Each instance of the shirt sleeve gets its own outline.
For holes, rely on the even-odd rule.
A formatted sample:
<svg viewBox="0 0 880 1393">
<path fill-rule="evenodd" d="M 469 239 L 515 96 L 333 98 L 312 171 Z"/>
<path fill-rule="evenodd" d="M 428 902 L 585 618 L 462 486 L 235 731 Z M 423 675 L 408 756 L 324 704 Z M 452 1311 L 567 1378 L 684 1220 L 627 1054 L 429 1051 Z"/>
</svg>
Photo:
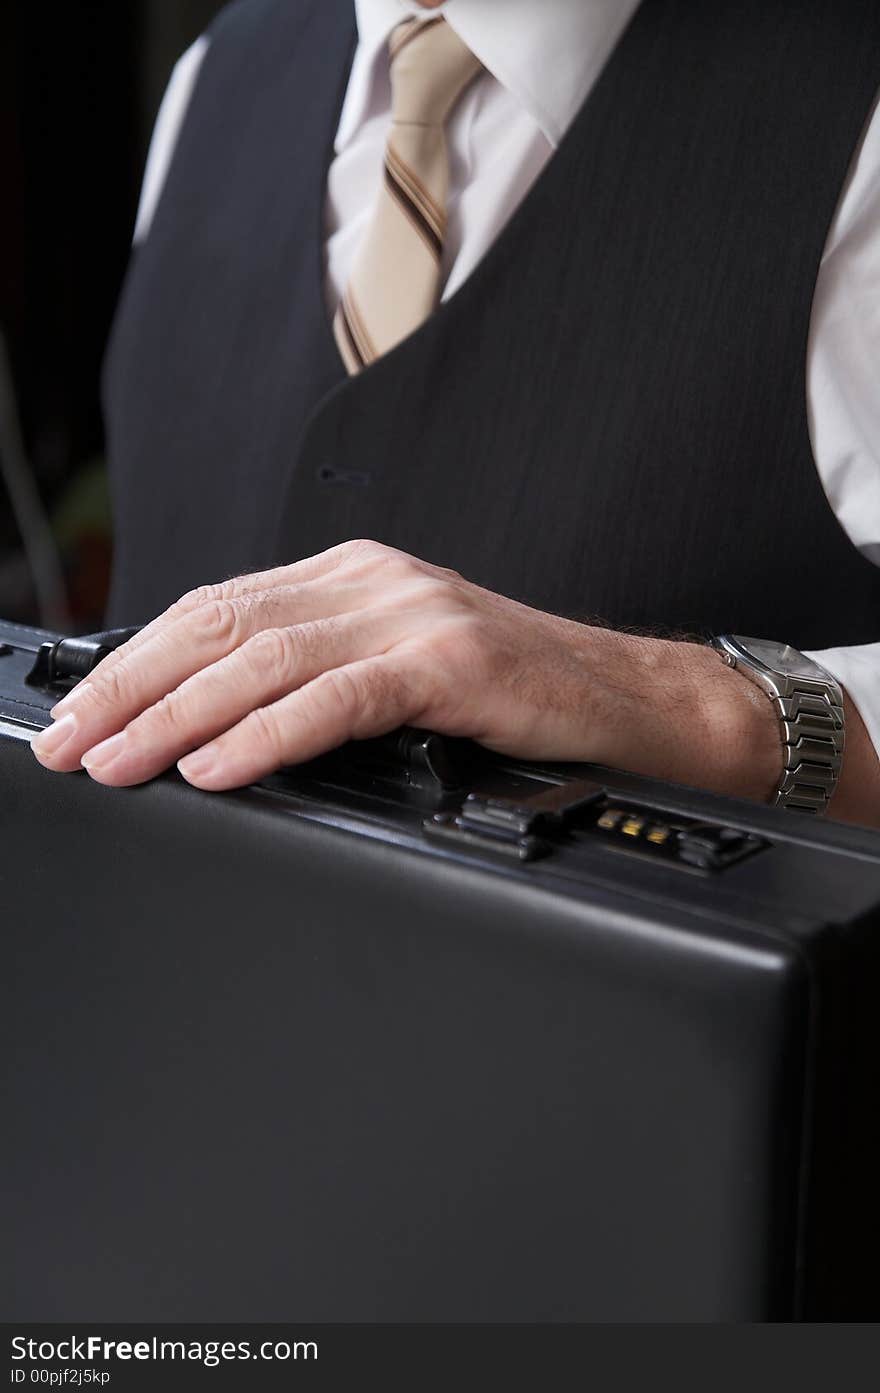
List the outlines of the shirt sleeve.
<svg viewBox="0 0 880 1393">
<path fill-rule="evenodd" d="M 199 71 L 210 43 L 208 35 L 202 35 L 184 52 L 174 67 L 161 103 L 150 142 L 132 241 L 136 246 L 147 236 L 167 175 L 171 160 Z"/>
<path fill-rule="evenodd" d="M 805 654 L 826 668 L 845 689 L 862 719 L 877 754 L 880 759 L 880 642 L 870 644 L 810 651 Z"/>
<path fill-rule="evenodd" d="M 880 565 L 880 392 L 876 389 L 880 367 L 880 97 L 879 93 L 854 156 L 827 240 L 815 292 L 807 360 L 807 391 L 811 438 L 819 475 L 831 506 L 850 539 L 868 559 Z M 880 618 L 878 614 L 877 643 L 809 652 L 809 656 L 828 669 L 846 690 L 861 717 L 880 758 Z"/>
<path fill-rule="evenodd" d="M 880 100 L 878 96 L 852 161 L 825 246 L 815 290 L 807 355 L 807 402 L 812 444 L 818 472 L 830 505 L 850 539 L 870 560 L 880 563 L 880 392 L 876 389 L 880 367 Z"/>
</svg>

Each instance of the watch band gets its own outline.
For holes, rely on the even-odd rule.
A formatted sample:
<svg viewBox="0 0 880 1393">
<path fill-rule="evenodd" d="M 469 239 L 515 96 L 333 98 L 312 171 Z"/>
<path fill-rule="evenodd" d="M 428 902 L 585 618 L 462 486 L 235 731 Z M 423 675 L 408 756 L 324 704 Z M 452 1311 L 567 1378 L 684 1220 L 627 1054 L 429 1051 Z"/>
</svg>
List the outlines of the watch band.
<svg viewBox="0 0 880 1393">
<path fill-rule="evenodd" d="M 776 671 L 755 659 L 732 634 L 713 638 L 713 645 L 727 664 L 737 669 L 762 689 L 773 702 L 779 718 L 783 752 L 783 773 L 774 802 L 787 808 L 821 815 L 825 812 L 839 780 L 845 741 L 845 727 L 842 689 L 832 675 L 811 660 L 803 659 L 803 666 L 810 669 L 810 674 Z"/>
</svg>

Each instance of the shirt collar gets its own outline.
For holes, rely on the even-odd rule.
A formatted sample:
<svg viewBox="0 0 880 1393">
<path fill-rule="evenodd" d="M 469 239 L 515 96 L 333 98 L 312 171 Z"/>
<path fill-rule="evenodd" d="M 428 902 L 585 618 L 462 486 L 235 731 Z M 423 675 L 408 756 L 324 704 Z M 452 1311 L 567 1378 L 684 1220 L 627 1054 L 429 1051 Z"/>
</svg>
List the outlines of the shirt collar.
<svg viewBox="0 0 880 1393">
<path fill-rule="evenodd" d="M 412 0 L 355 0 L 359 42 L 338 129 L 336 147 L 338 151 L 351 140 L 365 117 L 377 61 L 394 26 L 413 13 L 428 17 L 442 13 L 493 76 L 523 105 L 554 147 L 558 145 L 638 5 L 639 0 L 446 0 L 440 8 L 427 12 Z"/>
</svg>

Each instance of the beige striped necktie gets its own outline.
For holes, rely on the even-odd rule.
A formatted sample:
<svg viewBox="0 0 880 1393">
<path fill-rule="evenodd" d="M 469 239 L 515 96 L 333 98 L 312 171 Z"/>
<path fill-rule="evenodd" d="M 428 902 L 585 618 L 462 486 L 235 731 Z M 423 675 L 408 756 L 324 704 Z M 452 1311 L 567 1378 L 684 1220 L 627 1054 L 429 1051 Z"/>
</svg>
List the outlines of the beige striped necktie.
<svg viewBox="0 0 880 1393">
<path fill-rule="evenodd" d="M 482 68 L 478 60 L 441 16 L 430 20 L 410 19 L 394 28 L 389 43 L 392 96 L 391 127 L 386 148 L 383 181 L 372 217 L 355 259 L 351 275 L 334 320 L 334 334 L 348 371 L 355 374 L 413 332 L 436 308 L 441 285 L 441 258 L 445 233 L 448 168 L 444 124 L 467 85 Z"/>
</svg>

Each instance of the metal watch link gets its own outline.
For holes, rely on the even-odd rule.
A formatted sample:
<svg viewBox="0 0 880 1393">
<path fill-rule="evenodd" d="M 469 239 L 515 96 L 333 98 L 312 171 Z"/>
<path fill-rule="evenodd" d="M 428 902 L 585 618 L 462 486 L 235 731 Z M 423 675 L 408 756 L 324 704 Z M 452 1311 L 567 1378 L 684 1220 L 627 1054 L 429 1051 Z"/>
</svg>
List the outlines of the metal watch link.
<svg viewBox="0 0 880 1393">
<path fill-rule="evenodd" d="M 713 638 L 712 643 L 724 661 L 762 689 L 773 702 L 779 718 L 784 760 L 784 773 L 775 798 L 776 804 L 790 809 L 821 814 L 825 812 L 839 780 L 845 741 L 843 694 L 840 685 L 827 670 L 786 644 L 734 635 L 721 635 Z"/>
</svg>

